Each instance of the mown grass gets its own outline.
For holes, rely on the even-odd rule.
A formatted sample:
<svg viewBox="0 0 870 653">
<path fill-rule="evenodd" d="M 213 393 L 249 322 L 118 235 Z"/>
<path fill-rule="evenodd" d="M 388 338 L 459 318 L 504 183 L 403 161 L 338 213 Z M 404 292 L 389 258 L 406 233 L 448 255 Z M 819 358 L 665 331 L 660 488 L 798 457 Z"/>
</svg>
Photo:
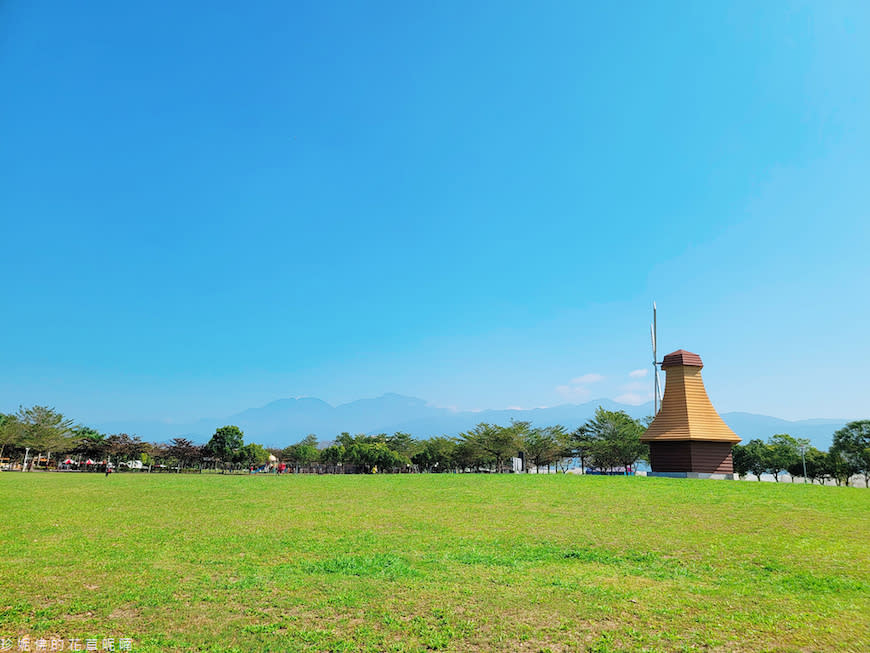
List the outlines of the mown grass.
<svg viewBox="0 0 870 653">
<path fill-rule="evenodd" d="M 712 650 L 867 650 L 870 636 L 870 491 L 852 488 L 618 477 L 425 475 L 413 476 L 175 476 L 0 473 L 0 636 L 132 637 L 134 651 L 202 650 L 207 651 L 307 650 L 334 651 L 501 650 L 505 651 Z"/>
</svg>

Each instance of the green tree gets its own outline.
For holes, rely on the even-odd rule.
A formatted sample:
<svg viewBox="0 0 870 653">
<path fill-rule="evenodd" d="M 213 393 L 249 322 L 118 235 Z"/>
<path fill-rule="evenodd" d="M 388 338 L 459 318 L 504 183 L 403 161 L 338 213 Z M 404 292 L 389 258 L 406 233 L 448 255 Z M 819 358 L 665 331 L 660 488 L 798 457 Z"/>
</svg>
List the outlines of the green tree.
<svg viewBox="0 0 870 653">
<path fill-rule="evenodd" d="M 775 434 L 769 440 L 768 445 L 767 462 L 769 471 L 773 474 L 776 482 L 779 481 L 778 475 L 788 469 L 791 465 L 800 460 L 800 447 L 809 443 L 803 440 L 799 441 L 787 434 Z"/>
<path fill-rule="evenodd" d="M 179 437 L 171 439 L 166 449 L 166 455 L 176 461 L 179 474 L 184 467 L 186 467 L 188 463 L 192 463 L 201 457 L 202 448 L 194 444 L 191 440 Z"/>
<path fill-rule="evenodd" d="M 410 465 L 410 458 L 404 454 L 390 448 L 386 442 L 377 442 L 372 444 L 368 445 L 371 449 L 369 454 L 373 463 L 372 467 L 376 466 L 379 472 L 400 471 Z"/>
<path fill-rule="evenodd" d="M 396 432 L 393 434 L 385 437 L 385 443 L 389 449 L 409 459 L 417 451 L 419 444 L 410 434 L 403 432 Z"/>
<path fill-rule="evenodd" d="M 72 448 L 73 422 L 52 408 L 41 406 L 34 406 L 30 408 L 21 407 L 15 417 L 20 429 L 20 445 L 33 449 L 39 452 L 59 452 L 66 451 Z"/>
<path fill-rule="evenodd" d="M 431 472 L 447 472 L 455 467 L 455 455 L 457 447 L 456 441 L 452 438 L 444 436 L 430 438 L 422 442 L 418 450 L 413 454 L 411 461 L 422 469 Z"/>
<path fill-rule="evenodd" d="M 160 463 L 160 461 L 165 460 L 169 461 L 170 457 L 168 453 L 168 445 L 161 443 L 147 443 L 147 450 L 141 454 L 140 459 L 144 465 L 152 466 Z M 198 447 L 200 451 L 199 455 L 200 459 L 202 455 L 202 447 Z"/>
<path fill-rule="evenodd" d="M 0 413 L 0 459 L 2 459 L 5 450 L 7 446 L 15 446 L 19 442 L 20 436 L 20 426 L 15 415 L 9 415 Z"/>
<path fill-rule="evenodd" d="M 351 436 L 348 432 L 343 432 L 337 437 L 334 445 L 320 452 L 320 461 L 330 464 L 346 463 L 360 467 L 366 473 L 371 473 L 376 466 L 379 471 L 390 471 L 410 464 L 410 458 L 406 455 L 392 449 L 391 444 L 400 449 L 410 445 L 413 440 L 406 434 L 396 433 L 397 437 L 380 434 L 371 436 L 362 434 Z"/>
<path fill-rule="evenodd" d="M 614 440 L 606 437 L 595 439 L 591 451 L 592 464 L 595 468 L 612 472 L 614 468 L 618 466 L 619 460 L 616 444 Z"/>
<path fill-rule="evenodd" d="M 853 474 L 863 474 L 865 478 L 865 486 L 870 485 L 870 420 L 860 420 L 848 423 L 844 428 L 840 429 L 834 433 L 831 452 L 836 453 L 844 459 L 845 464 L 849 466 Z"/>
<path fill-rule="evenodd" d="M 483 452 L 472 442 L 461 437 L 455 440 L 456 444 L 453 453 L 453 468 L 463 472 L 470 469 L 477 469 L 483 462 Z"/>
<path fill-rule="evenodd" d="M 574 439 L 571 432 L 561 425 L 547 426 L 545 429 L 557 443 L 558 447 L 556 462 L 557 470 L 561 467 L 562 473 L 567 473 L 569 467 L 575 457 Z"/>
<path fill-rule="evenodd" d="M 336 439 L 334 444 L 344 447 L 346 449 L 354 443 L 357 440 L 347 432 L 342 432 Z"/>
<path fill-rule="evenodd" d="M 97 460 L 102 459 L 106 453 L 106 436 L 92 428 L 84 426 L 80 426 L 74 430 L 73 436 L 75 444 L 73 451 L 79 455 Z"/>
<path fill-rule="evenodd" d="M 325 464 L 336 465 L 346 462 L 345 450 L 344 446 L 335 444 L 320 451 L 320 461 Z"/>
<path fill-rule="evenodd" d="M 234 425 L 229 425 L 218 428 L 203 450 L 204 454 L 225 463 L 234 461 L 236 454 L 244 445 L 243 433 L 239 427 Z"/>
<path fill-rule="evenodd" d="M 366 474 L 369 472 L 374 464 L 368 444 L 363 442 L 353 442 L 350 446 L 345 448 L 345 461 L 350 464 L 355 465 L 362 468 Z"/>
<path fill-rule="evenodd" d="M 804 465 L 806 468 L 806 473 L 805 478 L 812 482 L 816 480 L 823 480 L 825 472 L 825 463 L 823 459 L 826 454 L 811 446 L 804 447 L 804 456 L 802 461 L 799 456 L 787 469 L 788 473 L 794 478 L 799 476 L 804 477 Z"/>
<path fill-rule="evenodd" d="M 732 460 L 734 472 L 737 473 L 740 479 L 744 479 L 751 469 L 749 454 L 746 453 L 746 446 L 737 444 L 732 446 Z"/>
<path fill-rule="evenodd" d="M 848 486 L 850 482 L 851 476 L 855 473 L 853 464 L 838 450 L 832 447 L 823 459 L 824 471 L 824 476 L 833 480 L 839 486 L 844 485 Z"/>
<path fill-rule="evenodd" d="M 284 449 L 281 457 L 289 462 L 300 465 L 307 465 L 315 462 L 319 459 L 320 452 L 318 449 L 318 440 L 316 435 L 310 434 L 301 441 Z"/>
<path fill-rule="evenodd" d="M 387 471 L 404 463 L 407 459 L 389 449 L 385 443 L 377 437 L 358 436 L 346 450 L 345 459 L 350 463 L 362 467 L 365 473 L 371 473 L 376 466 L 379 471 Z"/>
<path fill-rule="evenodd" d="M 595 439 L 594 435 L 589 431 L 586 425 L 582 425 L 570 434 L 571 445 L 575 456 L 579 458 L 582 470 L 585 473 L 587 466 L 591 461 L 592 457 L 592 451 Z"/>
<path fill-rule="evenodd" d="M 768 470 L 769 466 L 768 458 L 769 456 L 769 447 L 761 439 L 754 439 L 742 448 L 746 458 L 745 463 L 748 471 L 757 476 L 757 480 L 761 482 L 761 475 Z"/>
<path fill-rule="evenodd" d="M 529 428 L 522 435 L 522 448 L 525 454 L 526 462 L 535 466 L 537 473 L 541 467 L 546 465 L 549 472 L 549 466 L 558 460 L 564 452 L 564 446 L 551 428 Z M 526 472 L 530 471 L 531 465 L 526 464 Z"/>
<path fill-rule="evenodd" d="M 520 439 L 517 432 L 524 428 L 520 425 L 528 423 L 513 423 L 509 428 L 485 423 L 480 423 L 468 432 L 463 433 L 459 436 L 478 454 L 478 459 L 483 463 L 494 463 L 496 472 L 501 472 L 503 467 L 503 461 L 516 455 L 520 448 Z"/>
<path fill-rule="evenodd" d="M 141 455 L 147 448 L 147 444 L 141 441 L 139 437 L 123 433 L 108 436 L 105 441 L 106 451 L 116 461 L 120 461 L 139 460 Z"/>
<path fill-rule="evenodd" d="M 624 417 L 620 417 L 620 422 L 615 435 L 615 454 L 619 465 L 626 469 L 634 469 L 638 460 L 648 456 L 648 445 L 640 441 L 640 436 L 646 431 L 640 422 L 623 413 Z"/>
<path fill-rule="evenodd" d="M 627 469 L 634 466 L 638 460 L 647 455 L 648 447 L 639 440 L 645 430 L 640 421 L 632 418 L 623 411 L 608 411 L 599 406 L 591 420 L 587 421 L 580 430 L 582 436 L 588 439 L 588 451 L 596 467 L 603 469 L 611 469 L 621 466 Z"/>
<path fill-rule="evenodd" d="M 238 448 L 234 454 L 234 461 L 245 466 L 258 466 L 267 462 L 270 454 L 262 445 L 255 443 L 249 443 Z"/>
<path fill-rule="evenodd" d="M 805 453 L 805 460 L 807 468 L 807 474 L 811 481 L 817 480 L 821 485 L 824 481 L 827 465 L 826 459 L 828 454 L 814 447 L 808 447 Z"/>
</svg>

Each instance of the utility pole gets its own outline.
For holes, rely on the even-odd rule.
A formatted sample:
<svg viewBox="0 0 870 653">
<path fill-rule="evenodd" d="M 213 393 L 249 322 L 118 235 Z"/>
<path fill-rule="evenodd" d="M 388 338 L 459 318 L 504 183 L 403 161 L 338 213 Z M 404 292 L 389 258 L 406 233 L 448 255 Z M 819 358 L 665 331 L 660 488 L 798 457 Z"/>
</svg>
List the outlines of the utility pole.
<svg viewBox="0 0 870 653">
<path fill-rule="evenodd" d="M 807 476 L 805 458 L 805 451 L 806 445 L 801 443 L 800 448 L 801 456 L 802 460 L 804 484 L 806 484 L 807 480 Z"/>
</svg>

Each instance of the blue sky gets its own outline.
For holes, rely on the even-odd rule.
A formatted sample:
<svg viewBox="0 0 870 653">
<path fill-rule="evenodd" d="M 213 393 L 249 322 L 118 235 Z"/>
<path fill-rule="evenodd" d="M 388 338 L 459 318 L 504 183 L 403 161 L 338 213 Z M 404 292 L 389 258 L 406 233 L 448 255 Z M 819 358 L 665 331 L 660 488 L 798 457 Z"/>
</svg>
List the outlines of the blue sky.
<svg viewBox="0 0 870 653">
<path fill-rule="evenodd" d="M 608 397 L 641 402 L 651 394 L 650 379 L 629 373 L 650 367 L 648 327 L 652 300 L 658 301 L 660 351 L 688 348 L 704 358 L 706 387 L 719 411 L 743 410 L 783 417 L 867 417 L 870 410 L 870 38 L 870 5 L 864 2 L 787 3 L 355 2 L 65 3 L 11 0 L 0 5 L 0 268 L 5 300 L 0 336 L 0 411 L 36 403 L 52 405 L 84 423 L 131 418 L 185 419 L 225 415 L 281 397 L 313 395 L 334 403 L 396 391 L 461 409 L 544 406 Z"/>
</svg>

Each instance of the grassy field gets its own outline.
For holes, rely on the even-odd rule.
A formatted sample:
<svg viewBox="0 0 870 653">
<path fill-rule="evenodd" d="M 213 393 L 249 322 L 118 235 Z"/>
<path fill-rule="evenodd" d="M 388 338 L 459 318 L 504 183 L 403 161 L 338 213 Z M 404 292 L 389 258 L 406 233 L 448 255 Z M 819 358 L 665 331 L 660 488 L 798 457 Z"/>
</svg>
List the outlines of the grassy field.
<svg viewBox="0 0 870 653">
<path fill-rule="evenodd" d="M 870 490 L 816 486 L 617 477 L 429 475 L 409 476 L 205 476 L 2 473 L 0 477 L 0 637 L 130 637 L 133 651 L 206 650 L 210 651 L 617 650 L 869 650 L 870 638 Z"/>
</svg>

